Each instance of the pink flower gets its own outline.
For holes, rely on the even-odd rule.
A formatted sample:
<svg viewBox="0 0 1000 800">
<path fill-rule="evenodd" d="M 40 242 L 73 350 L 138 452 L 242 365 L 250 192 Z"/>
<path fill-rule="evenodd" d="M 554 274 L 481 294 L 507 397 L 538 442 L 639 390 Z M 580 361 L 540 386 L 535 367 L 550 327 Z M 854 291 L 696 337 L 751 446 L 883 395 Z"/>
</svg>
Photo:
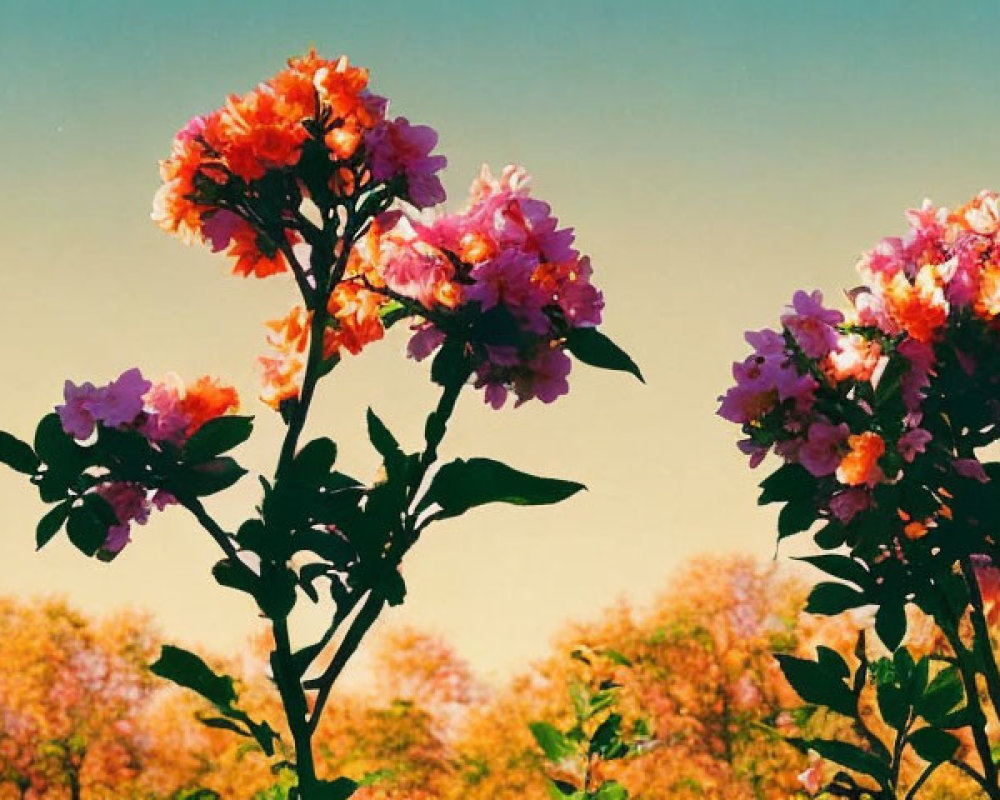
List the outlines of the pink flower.
<svg viewBox="0 0 1000 800">
<path fill-rule="evenodd" d="M 471 301 L 478 302 L 483 310 L 487 311 L 501 304 L 510 310 L 525 330 L 539 334 L 547 333 L 550 327 L 548 318 L 543 311 L 548 299 L 531 280 L 537 265 L 537 258 L 531 254 L 513 249 L 503 251 L 495 257 L 475 266 L 469 275 L 475 282 L 465 290 L 467 298 Z"/>
<path fill-rule="evenodd" d="M 923 390 L 930 386 L 930 379 L 936 359 L 932 345 L 908 337 L 897 348 L 897 352 L 905 357 L 910 363 L 910 368 L 901 380 L 903 400 L 908 410 L 913 411 L 919 410 L 923 397 Z"/>
<path fill-rule="evenodd" d="M 430 156 L 437 143 L 438 135 L 431 127 L 419 125 L 411 125 L 405 117 L 391 121 L 386 121 L 366 134 L 365 141 L 370 157 L 372 176 L 377 181 L 387 181 L 401 175 L 406 179 L 406 197 L 416 208 L 424 208 L 443 202 L 446 196 L 440 180 L 435 173 L 446 166 L 448 160 L 443 156 Z"/>
<path fill-rule="evenodd" d="M 899 438 L 897 445 L 897 449 L 903 459 L 908 463 L 912 463 L 917 454 L 921 454 L 925 452 L 926 446 L 933 438 L 932 434 L 926 430 L 921 428 L 913 428 Z"/>
<path fill-rule="evenodd" d="M 567 378 L 572 366 L 570 359 L 561 349 L 545 349 L 526 365 L 526 373 L 515 378 L 514 389 L 517 396 L 516 408 L 533 397 L 547 404 L 568 393 L 569 389 Z"/>
<path fill-rule="evenodd" d="M 811 295 L 799 289 L 794 295 L 791 309 L 793 313 L 787 313 L 781 317 L 782 324 L 790 331 L 805 355 L 811 358 L 821 358 L 837 347 L 838 333 L 833 326 L 843 322 L 843 315 L 838 311 L 824 308 L 822 304 L 822 292 L 814 291 Z"/>
<path fill-rule="evenodd" d="M 975 480 L 981 483 L 985 483 L 989 482 L 989 478 L 982 465 L 976 458 L 966 458 L 964 459 L 956 459 L 952 461 L 952 465 L 957 473 L 963 477 Z"/>
<path fill-rule="evenodd" d="M 822 766 L 821 762 L 817 761 L 809 765 L 806 770 L 798 775 L 797 779 L 810 796 L 817 794 L 823 787 L 823 779 Z"/>
<path fill-rule="evenodd" d="M 857 514 L 872 506 L 872 496 L 865 490 L 858 488 L 852 488 L 834 495 L 830 498 L 829 505 L 831 511 L 839 521 L 846 524 Z"/>
<path fill-rule="evenodd" d="M 821 421 L 811 424 L 808 430 L 806 441 L 798 451 L 798 459 L 802 466 L 814 476 L 819 477 L 833 474 L 840 463 L 844 444 L 850 432 L 846 424 L 835 425 Z"/>
</svg>

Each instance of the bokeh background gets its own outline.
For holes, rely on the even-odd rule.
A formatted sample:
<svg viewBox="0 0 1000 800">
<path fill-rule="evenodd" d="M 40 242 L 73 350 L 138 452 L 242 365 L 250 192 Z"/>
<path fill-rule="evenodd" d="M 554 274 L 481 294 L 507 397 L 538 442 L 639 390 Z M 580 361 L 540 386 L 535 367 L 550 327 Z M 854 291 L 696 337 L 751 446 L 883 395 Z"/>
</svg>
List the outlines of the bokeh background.
<svg viewBox="0 0 1000 800">
<path fill-rule="evenodd" d="M 577 368 L 571 394 L 555 403 L 493 413 L 472 392 L 462 401 L 445 454 L 494 456 L 528 471 L 584 481 L 590 492 L 552 509 L 491 508 L 433 529 L 406 562 L 407 603 L 387 616 L 442 633 L 483 675 L 500 674 L 542 652 L 563 619 L 586 617 L 621 596 L 640 604 L 663 585 L 672 568 L 695 553 L 747 552 L 766 559 L 774 553 L 774 511 L 755 507 L 755 477 L 732 446 L 737 433 L 713 415 L 734 359 L 743 357 L 742 330 L 771 324 L 796 288 L 821 288 L 829 297 L 853 283 L 856 256 L 881 236 L 903 230 L 902 211 L 925 198 L 956 205 L 997 180 L 1000 162 L 996 51 L 1000 6 L 992 2 L 671 2 L 667 0 L 347 3 L 340 0 L 174 2 L 0 0 L 0 362 L 3 366 L 2 427 L 28 438 L 37 419 L 60 400 L 63 379 L 107 381 L 134 364 L 150 375 L 215 373 L 237 384 L 259 432 L 241 454 L 245 465 L 268 474 L 283 426 L 257 401 L 253 361 L 264 345 L 262 322 L 287 310 L 293 287 L 279 278 L 252 282 L 227 275 L 227 261 L 163 235 L 148 219 L 158 166 L 177 127 L 280 69 L 285 58 L 313 46 L 371 68 L 373 89 L 391 98 L 395 112 L 439 129 L 451 203 L 460 205 L 479 164 L 522 163 L 593 262 L 607 301 L 605 330 L 636 357 L 648 379 L 645 388 L 625 376 Z M 223 652 L 240 648 L 252 626 L 250 606 L 210 581 L 215 546 L 178 510 L 156 516 L 112 566 L 82 559 L 64 539 L 35 554 L 32 531 L 42 506 L 18 475 L 1 472 L 0 594 L 61 593 L 90 613 L 127 604 L 153 611 L 168 636 Z M 433 397 L 423 366 L 404 361 L 401 330 L 336 371 L 321 389 L 312 430 L 334 435 L 346 469 L 369 475 L 377 463 L 363 435 L 364 408 L 370 403 L 405 441 L 416 442 Z M 236 522 L 258 497 L 250 477 L 231 498 L 213 503 L 223 521 Z"/>
</svg>

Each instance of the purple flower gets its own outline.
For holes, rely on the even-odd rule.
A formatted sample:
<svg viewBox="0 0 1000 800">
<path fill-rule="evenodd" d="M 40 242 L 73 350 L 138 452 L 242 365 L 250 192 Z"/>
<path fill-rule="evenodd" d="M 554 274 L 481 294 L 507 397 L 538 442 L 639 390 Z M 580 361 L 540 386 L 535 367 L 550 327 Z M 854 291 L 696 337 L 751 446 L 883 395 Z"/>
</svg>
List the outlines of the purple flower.
<svg viewBox="0 0 1000 800">
<path fill-rule="evenodd" d="M 64 386 L 64 396 L 65 404 L 56 407 L 56 411 L 60 418 L 64 432 L 80 440 L 87 439 L 94 431 L 95 419 L 89 407 L 92 402 L 98 398 L 98 389 L 88 382 L 78 386 L 66 379 Z"/>
<path fill-rule="evenodd" d="M 932 434 L 926 430 L 918 427 L 910 430 L 902 436 L 900 438 L 897 443 L 897 449 L 903 459 L 908 463 L 912 463 L 917 454 L 921 454 L 925 452 L 926 446 L 933 438 Z"/>
<path fill-rule="evenodd" d="M 952 465 L 957 473 L 962 476 L 983 483 L 989 482 L 989 478 L 982 465 L 976 458 L 967 458 L 953 460 Z"/>
<path fill-rule="evenodd" d="M 840 522 L 847 524 L 857 514 L 871 506 L 872 502 L 871 495 L 863 489 L 857 488 L 852 488 L 834 495 L 829 502 L 830 509 Z"/>
<path fill-rule="evenodd" d="M 144 378 L 138 368 L 133 368 L 126 371 L 116 380 L 98 390 L 93 398 L 85 402 L 85 408 L 92 414 L 94 419 L 110 427 L 119 427 L 135 421 L 143 409 L 143 396 L 152 388 L 152 383 Z"/>
<path fill-rule="evenodd" d="M 798 451 L 798 458 L 801 465 L 814 476 L 821 477 L 834 473 L 841 462 L 843 446 L 850 432 L 847 424 L 834 425 L 823 421 L 810 424 L 805 442 Z"/>
</svg>

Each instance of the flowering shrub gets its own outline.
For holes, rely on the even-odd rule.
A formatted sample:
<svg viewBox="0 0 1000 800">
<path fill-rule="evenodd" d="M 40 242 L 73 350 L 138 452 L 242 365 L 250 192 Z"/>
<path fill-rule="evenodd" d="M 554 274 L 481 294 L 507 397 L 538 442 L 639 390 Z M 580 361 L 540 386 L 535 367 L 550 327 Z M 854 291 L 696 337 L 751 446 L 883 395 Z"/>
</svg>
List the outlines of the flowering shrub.
<svg viewBox="0 0 1000 800">
<path fill-rule="evenodd" d="M 224 552 L 212 571 L 219 584 L 250 594 L 272 626 L 274 645 L 269 661 L 292 741 L 281 741 L 271 726 L 242 710 L 233 682 L 184 649 L 166 646 L 152 670 L 199 693 L 217 708 L 211 723 L 243 736 L 296 771 L 290 797 L 331 800 L 353 794 L 355 781 L 318 777 L 311 744 L 332 686 L 384 606 L 400 604 L 406 594 L 399 563 L 430 523 L 494 501 L 524 505 L 556 503 L 584 488 L 578 483 L 532 476 L 486 458 L 460 459 L 438 466 L 438 451 L 461 391 L 470 382 L 498 409 L 512 391 L 518 405 L 535 397 L 546 404 L 567 393 L 571 359 L 642 376 L 630 358 L 597 329 L 603 304 L 588 260 L 573 249 L 573 231 L 560 228 L 548 205 L 529 196 L 526 172 L 510 166 L 495 180 L 486 168 L 474 183 L 468 209 L 455 215 L 417 214 L 446 199 L 437 173 L 445 166 L 433 129 L 388 116 L 388 101 L 368 91 L 368 71 L 309 52 L 256 89 L 183 126 L 161 166 L 162 185 L 155 198 L 153 219 L 165 230 L 228 255 L 238 276 L 264 278 L 289 273 L 299 290 L 301 304 L 267 326 L 270 352 L 261 358 L 262 399 L 281 414 L 287 428 L 273 477 L 263 479 L 258 510 L 233 533 L 222 528 L 203 505 L 202 498 L 227 489 L 246 473 L 228 453 L 251 435 L 252 418 L 236 415 L 237 393 L 207 377 L 187 386 L 172 378 L 154 384 L 133 368 L 105 386 L 65 384 L 64 403 L 39 424 L 32 446 L 8 434 L 0 434 L 0 460 L 32 478 L 45 502 L 55 504 L 38 525 L 38 545 L 44 545 L 63 528 L 80 551 L 109 560 L 119 554 L 153 509 L 177 504 L 192 513 Z M 358 354 L 396 323 L 411 327 L 410 356 L 432 359 L 431 378 L 442 390 L 440 402 L 427 418 L 422 449 L 408 452 L 373 411 L 368 412 L 368 436 L 384 462 L 379 479 L 371 486 L 334 469 L 338 449 L 328 437 L 299 443 L 318 382 L 347 354 Z M 329 628 L 317 642 L 293 651 L 288 619 L 302 597 L 319 604 L 324 594 L 332 601 Z"/>
<path fill-rule="evenodd" d="M 896 797 L 900 764 L 907 746 L 928 764 L 927 774 L 953 758 L 960 741 L 951 731 L 966 727 L 974 734 L 980 762 L 975 774 L 988 797 L 1000 797 L 997 770 L 990 752 L 976 679 L 984 677 L 992 707 L 1000 708 L 1000 678 L 985 622 L 981 571 L 999 560 L 996 534 L 1000 523 L 1000 498 L 993 484 L 1000 466 L 986 461 L 981 449 L 1000 438 L 1000 282 L 1000 217 L 997 193 L 984 191 L 956 211 L 925 205 L 907 213 L 909 232 L 883 240 L 857 264 L 864 284 L 848 293 L 851 305 L 845 314 L 825 307 L 820 293 L 797 292 L 781 320 L 781 329 L 747 333 L 753 354 L 732 368 L 736 384 L 721 397 L 720 416 L 741 425 L 746 437 L 739 445 L 755 467 L 773 450 L 785 463 L 762 482 L 761 503 L 783 502 L 778 524 L 779 539 L 814 528 L 816 545 L 830 553 L 805 559 L 838 580 L 819 584 L 811 594 L 807 610 L 828 615 L 863 606 L 876 606 L 875 631 L 894 659 L 877 667 L 863 660 L 853 670 L 829 649 L 820 651 L 818 661 L 783 658 L 783 671 L 802 697 L 855 718 L 858 729 L 866 729 L 857 704 L 867 680 L 877 682 L 881 714 L 897 733 L 889 746 L 869 731 L 863 749 L 841 743 L 799 743 L 868 777 L 865 790 L 845 773 L 835 782 L 842 796 Z M 947 667 L 937 667 L 928 659 L 915 661 L 900 646 L 907 632 L 906 605 L 914 604 L 933 617 L 953 650 Z"/>
</svg>

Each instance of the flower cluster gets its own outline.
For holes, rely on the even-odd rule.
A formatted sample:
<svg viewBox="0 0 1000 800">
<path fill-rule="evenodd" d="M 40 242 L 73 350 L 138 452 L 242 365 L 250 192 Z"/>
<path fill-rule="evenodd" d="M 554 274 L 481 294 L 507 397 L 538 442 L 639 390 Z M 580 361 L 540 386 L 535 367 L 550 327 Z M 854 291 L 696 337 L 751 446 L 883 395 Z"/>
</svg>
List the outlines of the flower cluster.
<svg viewBox="0 0 1000 800">
<path fill-rule="evenodd" d="M 288 270 L 288 248 L 301 240 L 301 204 L 305 198 L 324 208 L 333 205 L 330 198 L 351 201 L 378 187 L 420 209 L 444 201 L 445 193 L 436 173 L 446 165 L 445 157 L 432 154 L 438 135 L 426 126 L 411 125 L 405 118 L 387 119 L 388 100 L 368 91 L 368 70 L 349 65 L 347 58 L 324 60 L 312 52 L 289 61 L 288 68 L 243 96 L 230 96 L 223 108 L 193 119 L 176 135 L 170 156 L 160 164 L 163 183 L 154 200 L 153 219 L 166 231 L 180 235 L 184 240 L 208 242 L 214 251 L 228 250 L 237 274 L 264 277 Z"/>
<path fill-rule="evenodd" d="M 152 447 L 172 446 L 179 449 L 205 422 L 237 409 L 239 402 L 236 390 L 205 376 L 186 386 L 177 376 L 171 375 L 156 384 L 144 378 L 139 369 L 133 368 L 124 372 L 115 380 L 103 386 L 95 386 L 89 382 L 77 385 L 67 379 L 64 388 L 64 404 L 55 407 L 64 431 L 75 440 L 85 442 L 101 429 L 138 432 Z M 145 524 L 153 507 L 159 510 L 176 501 L 170 493 L 162 489 L 152 489 L 135 480 L 121 480 L 105 475 L 99 477 L 92 490 L 109 504 L 118 522 L 110 527 L 100 552 L 106 557 L 115 556 L 130 540 L 130 523 Z"/>
<path fill-rule="evenodd" d="M 497 180 L 485 165 L 471 189 L 468 207 L 461 212 L 439 217 L 428 224 L 402 221 L 382 243 L 378 270 L 387 287 L 399 295 L 416 300 L 426 311 L 409 344 L 409 355 L 421 360 L 452 336 L 462 336 L 473 348 L 476 356 L 475 379 L 492 408 L 501 408 L 512 390 L 518 405 L 535 397 L 546 404 L 567 393 L 571 361 L 564 351 L 565 337 L 575 328 L 593 328 L 600 324 L 604 298 L 591 282 L 592 270 L 589 259 L 573 248 L 574 230 L 560 227 L 548 204 L 529 196 L 529 177 L 521 167 L 507 166 Z"/>
<path fill-rule="evenodd" d="M 798 464 L 815 479 L 818 512 L 844 523 L 878 504 L 878 486 L 904 486 L 910 478 L 921 486 L 920 501 L 910 508 L 901 500 L 896 511 L 903 535 L 918 540 L 951 515 L 950 500 L 956 482 L 989 480 L 974 451 L 997 438 L 1000 420 L 1000 217 L 997 193 L 985 191 L 952 213 L 925 202 L 921 208 L 907 212 L 909 230 L 904 236 L 886 238 L 862 256 L 857 268 L 865 284 L 847 294 L 852 304 L 846 314 L 824 307 L 820 292 L 797 292 L 781 321 L 781 329 L 746 333 L 753 354 L 733 366 L 734 385 L 721 397 L 720 416 L 742 426 L 747 438 L 738 444 L 756 467 L 772 449 L 788 463 Z"/>
<path fill-rule="evenodd" d="M 393 211 L 378 218 L 352 251 L 343 280 L 334 289 L 327 307 L 332 319 L 325 332 L 323 358 L 332 360 L 344 351 L 354 354 L 384 335 L 384 315 L 394 308 L 416 319 L 407 352 L 420 361 L 438 349 L 449 336 L 461 337 L 475 353 L 475 385 L 484 389 L 487 402 L 495 408 L 502 407 L 512 389 L 518 405 L 534 397 L 548 403 L 568 392 L 569 357 L 564 352 L 565 339 L 572 329 L 598 326 L 604 299 L 591 282 L 591 263 L 573 248 L 573 230 L 559 228 L 548 204 L 528 196 L 528 175 L 520 168 L 508 166 L 497 180 L 485 165 L 473 185 L 466 210 L 421 223 Z M 286 317 L 269 323 L 272 354 L 261 358 L 265 401 L 273 407 L 298 394 L 310 335 L 311 314 L 298 306 Z"/>
</svg>

